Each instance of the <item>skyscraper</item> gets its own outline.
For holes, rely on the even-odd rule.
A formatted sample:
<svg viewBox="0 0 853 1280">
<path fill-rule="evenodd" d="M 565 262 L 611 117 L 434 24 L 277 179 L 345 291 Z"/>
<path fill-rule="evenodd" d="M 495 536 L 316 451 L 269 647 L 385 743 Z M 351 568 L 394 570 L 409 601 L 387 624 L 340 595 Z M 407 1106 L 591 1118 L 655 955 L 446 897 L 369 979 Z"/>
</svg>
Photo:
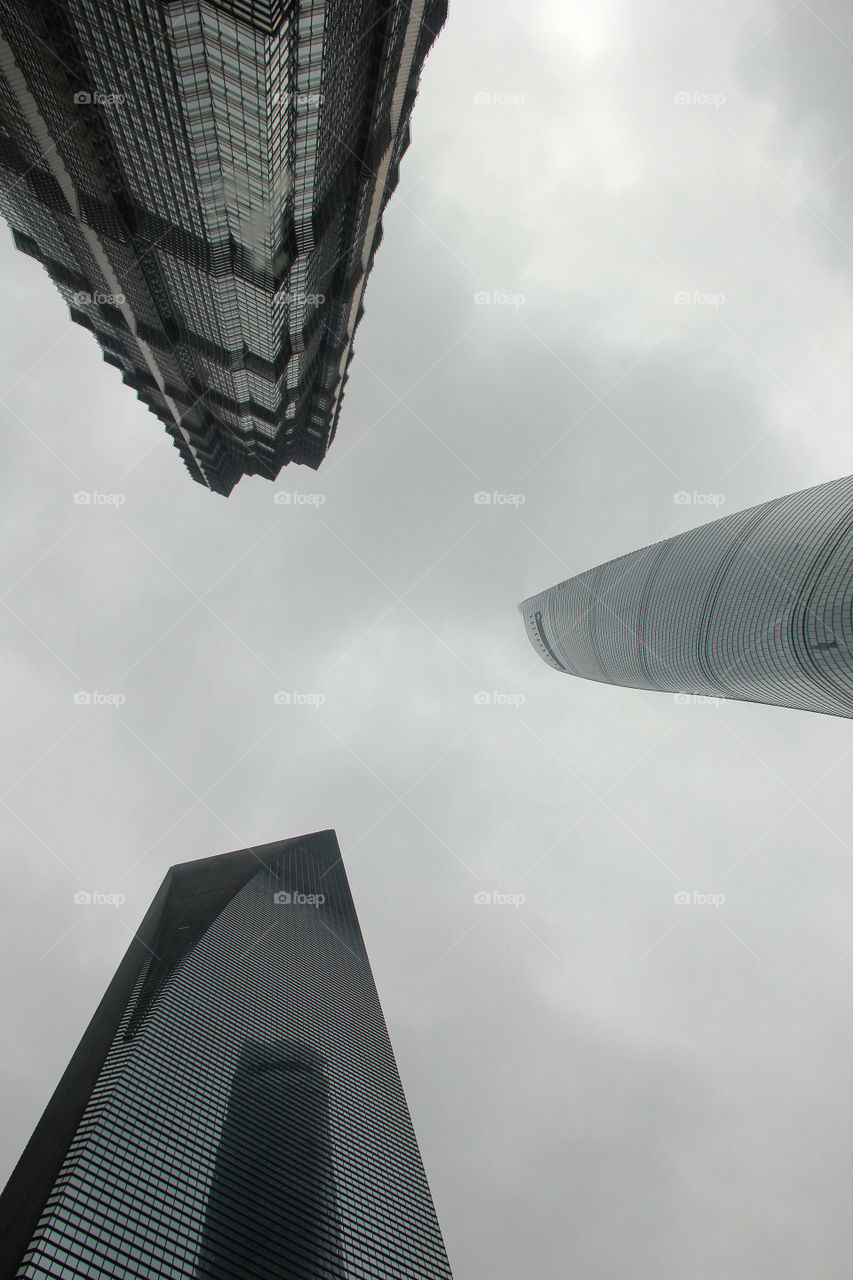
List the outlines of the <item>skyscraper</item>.
<svg viewBox="0 0 853 1280">
<path fill-rule="evenodd" d="M 597 566 L 524 601 L 520 607 L 529 637 L 540 654 L 554 669 L 598 681 L 638 688 L 730 698 L 853 717 L 853 477 L 844 477 L 725 517 Z"/>
<path fill-rule="evenodd" d="M 76 1275 L 123 1278 L 163 1276 L 201 1280 L 449 1280 L 450 1270 L 335 835 L 330 831 L 179 865 L 169 871 L 0 1200 L 0 1277 L 33 1280 Z"/>
<path fill-rule="evenodd" d="M 368 273 L 381 238 L 381 215 L 396 184 L 421 67 L 446 14 L 446 0 L 112 0 L 0 0 L 0 206 L 19 249 L 41 261 L 70 307 L 72 319 L 93 331 L 109 361 L 163 423 L 194 479 L 225 495 L 245 473 L 274 478 L 289 461 L 318 468 L 334 436 Z"/>
</svg>

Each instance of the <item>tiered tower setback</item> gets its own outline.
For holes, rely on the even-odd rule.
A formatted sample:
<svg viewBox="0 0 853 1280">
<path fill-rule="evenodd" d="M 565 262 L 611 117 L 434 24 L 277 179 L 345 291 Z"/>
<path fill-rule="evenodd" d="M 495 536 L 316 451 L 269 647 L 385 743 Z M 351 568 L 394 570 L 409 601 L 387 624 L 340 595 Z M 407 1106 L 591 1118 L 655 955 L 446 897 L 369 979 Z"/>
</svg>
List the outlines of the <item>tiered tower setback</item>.
<svg viewBox="0 0 853 1280">
<path fill-rule="evenodd" d="M 112 364 L 166 428 L 194 479 L 225 495 L 245 473 L 274 477 L 290 461 L 318 468 L 335 434 L 367 278 L 381 237 L 381 215 L 395 187 L 424 58 L 447 14 L 444 0 L 0 0 L 0 206 L 19 249 L 41 262 L 69 305 L 72 319 L 92 331 Z"/>
</svg>

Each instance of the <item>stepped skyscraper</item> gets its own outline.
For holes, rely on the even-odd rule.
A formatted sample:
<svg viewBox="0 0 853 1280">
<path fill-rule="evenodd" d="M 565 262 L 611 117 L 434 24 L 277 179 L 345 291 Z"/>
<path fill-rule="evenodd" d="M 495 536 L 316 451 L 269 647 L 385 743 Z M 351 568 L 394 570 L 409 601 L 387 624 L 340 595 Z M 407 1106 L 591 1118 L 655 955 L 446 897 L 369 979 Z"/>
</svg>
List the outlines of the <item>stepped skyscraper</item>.
<svg viewBox="0 0 853 1280">
<path fill-rule="evenodd" d="M 135 1280 L 154 1276 L 188 1280 L 450 1280 L 450 1270 L 335 834 L 329 831 L 174 866 L 169 871 L 0 1199 L 0 1280 L 44 1280 L 78 1276 Z"/>
<path fill-rule="evenodd" d="M 381 215 L 396 184 L 423 61 L 447 14 L 444 0 L 0 0 L 0 205 L 18 248 L 41 262 L 68 303 L 73 320 L 94 332 L 108 361 L 164 425 L 194 479 L 225 495 L 245 473 L 272 478 L 290 461 L 318 468 L 335 434 L 367 278 L 381 237 Z"/>
<path fill-rule="evenodd" d="M 589 679 L 636 688 L 731 698 L 853 718 L 853 477 L 844 477 L 728 516 L 595 567 L 524 601 L 520 607 L 529 637 L 542 658 L 555 669 Z"/>
</svg>

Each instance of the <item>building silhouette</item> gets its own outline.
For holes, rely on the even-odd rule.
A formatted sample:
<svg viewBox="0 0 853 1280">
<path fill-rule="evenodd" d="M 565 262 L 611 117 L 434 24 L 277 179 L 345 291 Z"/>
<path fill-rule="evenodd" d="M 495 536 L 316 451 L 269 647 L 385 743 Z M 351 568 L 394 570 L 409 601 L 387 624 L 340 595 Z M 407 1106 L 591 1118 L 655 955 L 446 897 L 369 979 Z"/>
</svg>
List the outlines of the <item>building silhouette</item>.
<svg viewBox="0 0 853 1280">
<path fill-rule="evenodd" d="M 595 567 L 525 600 L 520 607 L 529 637 L 542 658 L 555 669 L 592 680 L 637 688 L 729 698 L 852 717 L 853 709 L 853 477 L 844 477 L 722 518 Z"/>
<path fill-rule="evenodd" d="M 246 1042 L 235 1070 L 207 1202 L 197 1280 L 218 1280 L 239 1257 L 239 1274 L 267 1275 L 272 1257 L 277 1257 L 297 1275 L 316 1275 L 346 1280 L 336 1204 L 329 1111 L 329 1087 L 320 1053 L 290 1040 L 271 1043 Z"/>
<path fill-rule="evenodd" d="M 0 1277 L 33 1280 L 78 1275 L 123 1278 L 162 1276 L 192 1280 L 450 1280 L 450 1270 L 335 835 L 330 831 L 175 866 L 171 868 L 0 1199 Z"/>
<path fill-rule="evenodd" d="M 381 215 L 395 186 L 422 64 L 446 14 L 446 0 L 155 0 L 0 0 L 0 205 L 18 248 L 42 263 L 70 307 L 71 319 L 93 331 L 108 361 L 164 425 L 194 479 L 225 495 L 245 473 L 273 478 L 290 461 L 318 468 L 335 434 L 364 289 L 381 236 Z"/>
</svg>

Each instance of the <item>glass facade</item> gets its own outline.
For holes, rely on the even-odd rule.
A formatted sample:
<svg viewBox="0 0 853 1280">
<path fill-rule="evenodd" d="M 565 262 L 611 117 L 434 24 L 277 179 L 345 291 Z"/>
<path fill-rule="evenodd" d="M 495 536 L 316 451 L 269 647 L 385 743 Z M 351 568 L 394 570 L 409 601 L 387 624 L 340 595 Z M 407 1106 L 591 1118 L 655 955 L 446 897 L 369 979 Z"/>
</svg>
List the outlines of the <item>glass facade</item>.
<svg viewBox="0 0 853 1280">
<path fill-rule="evenodd" d="M 0 1273 L 26 1280 L 79 1277 L 178 1277 L 195 1280 L 448 1280 L 450 1270 L 334 832 L 302 838 L 173 867 L 0 1202 L 0 1226 L 16 1233 L 18 1258 L 7 1252 Z"/>
<path fill-rule="evenodd" d="M 520 607 L 530 639 L 544 660 L 556 669 L 590 679 L 631 687 L 730 698 L 853 717 L 853 477 L 846 477 L 733 514 L 593 568 L 524 601 Z"/>
<path fill-rule="evenodd" d="M 72 319 L 93 331 L 109 361 L 164 424 L 194 479 L 225 495 L 244 473 L 274 478 L 289 461 L 319 467 L 334 435 L 365 284 L 381 235 L 381 215 L 397 181 L 422 64 L 446 14 L 446 0 L 149 0 L 0 0 L 0 206 L 19 248 L 42 262 L 70 307 Z"/>
</svg>

